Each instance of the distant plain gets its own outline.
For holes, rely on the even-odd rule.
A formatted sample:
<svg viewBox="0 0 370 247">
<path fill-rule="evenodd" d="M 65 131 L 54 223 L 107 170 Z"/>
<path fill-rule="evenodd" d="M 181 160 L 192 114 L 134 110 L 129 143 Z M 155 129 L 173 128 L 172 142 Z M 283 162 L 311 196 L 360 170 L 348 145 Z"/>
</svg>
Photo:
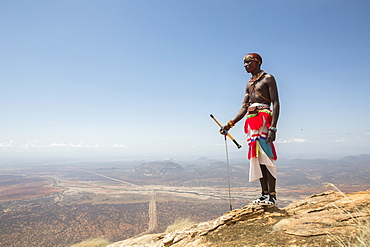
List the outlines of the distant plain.
<svg viewBox="0 0 370 247">
<path fill-rule="evenodd" d="M 223 161 L 202 158 L 197 160 L 182 162 L 172 160 L 145 162 L 141 161 L 133 162 L 120 161 L 110 162 L 82 162 L 61 164 L 31 165 L 22 167 L 0 166 L 0 242 L 2 246 L 67 246 L 89 238 L 102 237 L 112 241 L 117 241 L 146 232 L 162 232 L 178 218 L 189 218 L 195 222 L 211 220 L 229 211 L 230 205 L 234 208 L 241 208 L 260 193 L 259 183 L 248 183 L 248 161 L 230 161 L 230 198 L 228 192 L 227 164 Z M 283 207 L 296 200 L 331 189 L 327 187 L 328 182 L 334 184 L 345 193 L 370 189 L 370 154 L 332 159 L 278 160 L 278 191 L 279 207 Z"/>
</svg>

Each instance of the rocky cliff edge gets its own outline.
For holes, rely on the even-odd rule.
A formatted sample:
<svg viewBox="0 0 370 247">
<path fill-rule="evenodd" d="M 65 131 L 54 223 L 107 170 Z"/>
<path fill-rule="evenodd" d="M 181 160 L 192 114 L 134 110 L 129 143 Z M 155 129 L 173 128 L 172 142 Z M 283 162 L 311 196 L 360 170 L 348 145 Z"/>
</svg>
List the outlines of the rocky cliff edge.
<svg viewBox="0 0 370 247">
<path fill-rule="evenodd" d="M 201 223 L 169 233 L 151 234 L 129 239 L 112 244 L 107 247 L 187 247 L 230 246 L 234 247 L 255 246 L 345 246 L 339 242 L 345 243 L 358 241 L 355 237 L 369 238 L 370 232 L 370 190 L 345 194 L 341 192 L 328 191 L 321 194 L 315 194 L 305 199 L 293 203 L 282 209 L 276 207 L 268 208 L 261 206 L 248 206 L 228 212 L 215 220 Z"/>
</svg>

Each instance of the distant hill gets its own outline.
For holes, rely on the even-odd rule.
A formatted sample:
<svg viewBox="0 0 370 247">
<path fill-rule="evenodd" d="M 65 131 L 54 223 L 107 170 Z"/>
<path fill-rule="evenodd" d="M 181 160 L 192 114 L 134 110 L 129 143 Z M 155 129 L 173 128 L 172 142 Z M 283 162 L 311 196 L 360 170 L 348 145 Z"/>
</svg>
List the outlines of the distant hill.
<svg viewBox="0 0 370 247">
<path fill-rule="evenodd" d="M 331 183 L 338 185 L 343 185 L 347 186 L 356 185 L 356 186 L 365 185 L 363 189 L 367 189 L 370 181 L 370 155 L 364 155 L 348 156 L 337 159 L 304 159 L 282 160 L 277 164 L 278 170 L 278 182 L 283 186 L 295 185 L 302 186 L 302 185 L 319 186 L 324 184 Z M 345 188 L 341 188 L 347 192 L 348 192 Z"/>
<path fill-rule="evenodd" d="M 324 187 L 326 183 L 332 183 L 339 186 L 346 185 L 342 189 L 346 192 L 351 192 L 366 189 L 370 182 L 370 155 L 361 155 L 357 156 L 349 156 L 337 159 L 294 159 L 290 160 L 284 159 L 278 160 L 277 164 L 278 176 L 278 186 L 287 188 L 290 187 L 295 189 Z M 206 186 L 227 187 L 227 165 L 225 161 L 206 158 L 202 157 L 186 165 L 182 166 L 176 162 L 172 161 L 165 161 L 147 162 L 137 166 L 133 167 L 129 173 L 122 173 L 121 179 L 134 183 L 145 184 L 161 184 L 181 186 Z M 240 187 L 259 186 L 254 183 L 248 183 L 249 169 L 249 162 L 246 158 L 243 162 L 230 162 L 231 187 Z"/>
<path fill-rule="evenodd" d="M 168 173 L 179 172 L 183 170 L 183 167 L 178 164 L 171 161 L 161 161 L 163 162 L 156 161 L 158 162 L 154 162 L 144 163 L 140 165 L 135 167 L 132 169 L 132 173 L 137 174 L 141 174 L 147 176 L 161 176 Z"/>
</svg>

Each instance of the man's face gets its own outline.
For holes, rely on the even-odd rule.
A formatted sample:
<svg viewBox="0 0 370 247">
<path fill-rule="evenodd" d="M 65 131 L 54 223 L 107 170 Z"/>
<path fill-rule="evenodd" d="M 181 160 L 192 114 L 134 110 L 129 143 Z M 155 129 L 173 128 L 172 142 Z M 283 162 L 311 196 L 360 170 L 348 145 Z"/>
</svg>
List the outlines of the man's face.
<svg viewBox="0 0 370 247">
<path fill-rule="evenodd" d="M 244 67 L 247 72 L 250 73 L 257 68 L 257 61 L 249 59 L 245 59 L 244 62 Z"/>
</svg>

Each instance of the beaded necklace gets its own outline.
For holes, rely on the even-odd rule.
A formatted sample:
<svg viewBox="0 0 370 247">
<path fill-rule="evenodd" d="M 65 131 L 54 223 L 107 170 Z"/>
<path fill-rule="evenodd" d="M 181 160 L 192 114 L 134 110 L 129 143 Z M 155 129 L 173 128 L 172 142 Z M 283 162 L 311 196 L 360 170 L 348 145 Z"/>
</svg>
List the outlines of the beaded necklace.
<svg viewBox="0 0 370 247">
<path fill-rule="evenodd" d="M 269 102 L 273 102 L 272 101 L 266 98 L 260 94 L 257 90 L 255 86 L 258 81 L 262 78 L 262 76 L 266 74 L 263 70 L 259 72 L 256 76 L 252 76 L 250 80 L 249 81 L 249 82 L 253 89 L 260 97 Z"/>
<path fill-rule="evenodd" d="M 256 76 L 252 76 L 249 80 L 249 82 L 251 85 L 255 85 L 261 78 L 265 73 L 265 71 L 261 70 Z"/>
</svg>

